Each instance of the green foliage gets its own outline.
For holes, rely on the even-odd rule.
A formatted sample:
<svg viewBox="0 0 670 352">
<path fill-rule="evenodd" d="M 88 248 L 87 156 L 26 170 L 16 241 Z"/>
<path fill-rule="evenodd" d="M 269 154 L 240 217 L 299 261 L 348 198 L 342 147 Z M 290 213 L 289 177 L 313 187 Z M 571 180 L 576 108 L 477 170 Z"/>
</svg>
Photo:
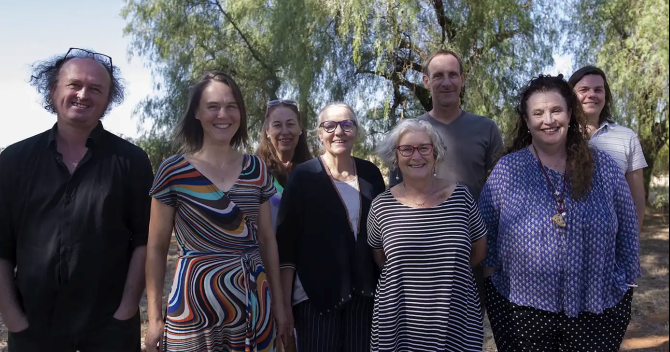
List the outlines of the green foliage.
<svg viewBox="0 0 670 352">
<path fill-rule="evenodd" d="M 653 172 L 658 153 L 668 148 L 669 74 L 669 40 L 668 35 L 669 11 L 668 0 L 639 0 L 635 1 L 623 0 L 576 0 L 567 4 L 570 9 L 571 21 L 563 24 L 572 39 L 566 49 L 575 53 L 577 65 L 596 64 L 606 72 L 614 97 L 615 120 L 620 123 L 631 128 L 637 132 L 649 167 L 644 170 L 647 190 Z"/>
<path fill-rule="evenodd" d="M 547 0 L 530 1 L 508 0 L 458 0 L 450 2 L 439 0 L 347 0 L 337 1 L 315 0 L 127 0 L 121 15 L 128 21 L 124 33 L 132 38 L 130 53 L 145 58 L 154 74 L 156 95 L 146 98 L 137 108 L 140 118 L 154 121 L 154 136 L 167 136 L 185 108 L 187 89 L 205 70 L 218 69 L 232 73 L 242 88 L 249 115 L 249 127 L 252 137 L 258 136 L 267 100 L 279 97 L 298 99 L 306 128 L 314 128 L 318 108 L 333 100 L 343 100 L 354 106 L 368 134 L 356 151 L 369 154 L 379 136 L 390 129 L 401 118 L 418 116 L 431 108 L 430 94 L 421 84 L 422 62 L 431 51 L 440 48 L 452 49 L 463 55 L 467 79 L 464 106 L 470 111 L 495 118 L 505 130 L 512 117 L 513 96 L 527 79 L 551 63 L 551 43 L 555 41 L 554 20 Z"/>
</svg>

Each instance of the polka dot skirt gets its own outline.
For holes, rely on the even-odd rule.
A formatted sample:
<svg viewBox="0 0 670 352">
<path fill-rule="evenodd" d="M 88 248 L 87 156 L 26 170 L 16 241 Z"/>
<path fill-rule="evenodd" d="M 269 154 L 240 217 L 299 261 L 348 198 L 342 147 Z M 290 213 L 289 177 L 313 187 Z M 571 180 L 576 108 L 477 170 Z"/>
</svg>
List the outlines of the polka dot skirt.
<svg viewBox="0 0 670 352">
<path fill-rule="evenodd" d="M 544 352 L 559 351 L 595 351 L 599 352 L 618 351 L 630 320 L 631 305 L 633 290 L 629 289 L 623 298 L 616 306 L 604 310 L 602 314 L 583 312 L 576 318 L 571 318 L 562 313 L 549 312 L 526 306 L 518 306 L 504 297 L 496 290 L 490 278 L 486 278 L 486 304 L 496 344 L 499 352 L 540 351 Z"/>
</svg>

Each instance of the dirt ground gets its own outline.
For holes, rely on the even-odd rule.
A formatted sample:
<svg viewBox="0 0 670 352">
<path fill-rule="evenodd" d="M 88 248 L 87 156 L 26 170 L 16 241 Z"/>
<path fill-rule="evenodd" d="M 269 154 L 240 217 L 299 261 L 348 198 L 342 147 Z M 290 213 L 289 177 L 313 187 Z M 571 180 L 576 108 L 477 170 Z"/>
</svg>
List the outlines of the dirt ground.
<svg viewBox="0 0 670 352">
<path fill-rule="evenodd" d="M 655 211 L 648 209 L 643 231 L 640 238 L 641 267 L 643 275 L 639 280 L 639 287 L 635 292 L 632 309 L 632 319 L 620 351 L 650 352 L 669 351 L 669 236 L 668 213 L 667 207 L 664 212 Z M 168 264 L 165 281 L 164 300 L 167 300 L 171 285 L 177 254 L 177 243 L 173 240 L 169 253 Z M 485 327 L 486 340 L 484 348 L 485 352 L 495 352 L 496 350 L 487 321 Z M 6 352 L 6 341 L 7 333 L 0 316 L 0 352 Z M 146 327 L 146 298 L 142 298 L 141 311 L 143 319 L 143 331 Z"/>
</svg>

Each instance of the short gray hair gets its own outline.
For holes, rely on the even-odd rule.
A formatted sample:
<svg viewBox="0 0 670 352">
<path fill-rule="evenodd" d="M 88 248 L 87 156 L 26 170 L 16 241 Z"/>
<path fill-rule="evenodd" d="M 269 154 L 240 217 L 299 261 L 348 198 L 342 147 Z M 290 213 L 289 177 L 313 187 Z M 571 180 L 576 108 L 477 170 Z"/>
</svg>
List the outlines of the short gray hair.
<svg viewBox="0 0 670 352">
<path fill-rule="evenodd" d="M 446 148 L 440 136 L 433 126 L 428 122 L 414 118 L 410 119 L 404 119 L 393 128 L 385 137 L 376 148 L 376 153 L 386 165 L 393 168 L 397 167 L 397 150 L 398 144 L 403 135 L 410 132 L 415 132 L 419 131 L 427 133 L 433 145 L 433 154 L 437 163 L 441 162 L 445 157 L 446 153 Z"/>
</svg>

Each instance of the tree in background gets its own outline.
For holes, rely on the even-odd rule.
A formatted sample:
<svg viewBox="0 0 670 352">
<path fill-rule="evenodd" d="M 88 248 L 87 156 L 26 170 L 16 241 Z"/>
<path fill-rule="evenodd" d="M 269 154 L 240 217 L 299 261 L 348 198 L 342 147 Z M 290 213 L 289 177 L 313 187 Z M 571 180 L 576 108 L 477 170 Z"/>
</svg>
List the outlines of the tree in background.
<svg viewBox="0 0 670 352">
<path fill-rule="evenodd" d="M 124 33 L 132 38 L 130 53 L 147 59 L 154 74 L 156 95 L 144 99 L 137 109 L 140 119 L 154 121 L 154 136 L 165 138 L 183 112 L 188 85 L 206 69 L 222 69 L 232 74 L 243 88 L 248 113 L 251 136 L 258 136 L 266 101 L 280 97 L 289 97 L 298 100 L 306 127 L 315 127 L 317 109 L 332 100 L 345 100 L 355 107 L 368 132 L 367 138 L 355 149 L 358 154 L 369 154 L 378 135 L 387 131 L 401 118 L 417 116 L 432 108 L 429 92 L 421 85 L 422 60 L 432 51 L 439 48 L 452 49 L 462 54 L 467 78 L 464 106 L 470 111 L 495 118 L 504 130 L 508 124 L 517 91 L 528 79 L 552 63 L 551 53 L 555 38 L 553 14 L 545 1 L 427 0 L 409 1 L 395 0 L 290 0 L 272 1 L 250 0 L 127 0 L 121 15 L 128 21 Z"/>
<path fill-rule="evenodd" d="M 570 19 L 564 22 L 565 33 L 569 33 L 567 51 L 575 54 L 577 68 L 586 64 L 595 64 L 606 72 L 613 92 L 614 117 L 617 122 L 631 128 L 637 132 L 649 167 L 644 170 L 645 182 L 645 189 L 648 194 L 651 177 L 654 172 L 667 174 L 669 93 L 669 11 L 668 0 L 580 0 L 567 2 Z"/>
</svg>

